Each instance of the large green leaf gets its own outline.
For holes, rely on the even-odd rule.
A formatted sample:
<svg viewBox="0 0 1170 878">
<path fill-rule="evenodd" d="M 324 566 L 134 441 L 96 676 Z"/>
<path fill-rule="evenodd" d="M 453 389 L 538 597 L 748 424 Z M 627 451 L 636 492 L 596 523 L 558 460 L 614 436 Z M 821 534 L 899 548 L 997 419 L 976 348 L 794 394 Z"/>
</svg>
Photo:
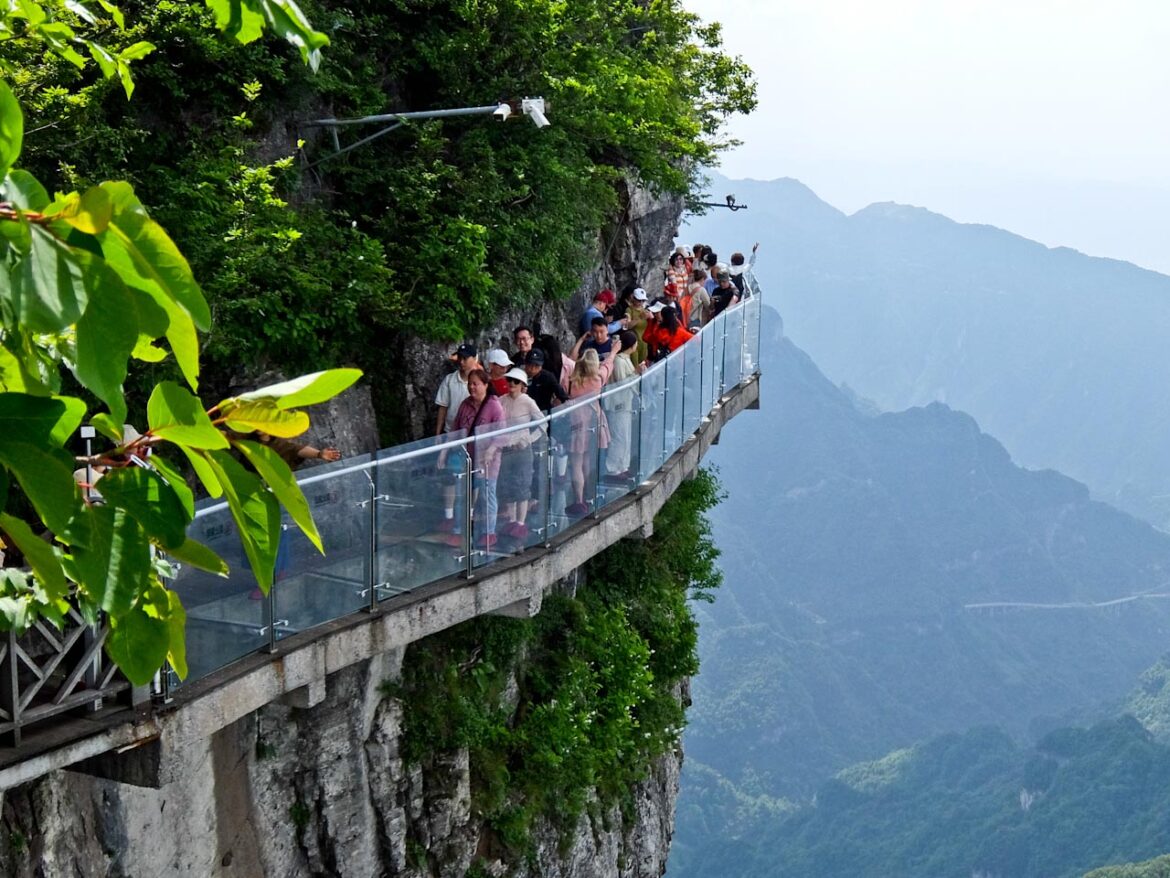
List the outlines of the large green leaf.
<svg viewBox="0 0 1170 878">
<path fill-rule="evenodd" d="M 85 311 L 76 327 L 76 360 L 73 371 L 79 382 L 106 403 L 114 420 L 120 424 L 126 419 L 126 407 L 122 388 L 127 372 L 128 360 L 138 340 L 137 312 L 133 298 L 118 276 L 101 261 L 93 258 L 85 258 L 85 277 L 90 297 Z"/>
<path fill-rule="evenodd" d="M 199 350 L 197 329 L 208 329 L 210 322 L 210 311 L 185 259 L 163 229 L 147 215 L 127 183 L 102 183 L 114 208 L 114 217 L 106 231 L 98 236 L 105 261 L 129 287 L 147 294 L 166 316 L 165 334 L 185 378 L 192 388 L 198 388 Z"/>
<path fill-rule="evenodd" d="M 270 399 L 275 401 L 278 408 L 287 409 L 313 405 L 330 399 L 345 390 L 358 380 L 362 374 L 361 370 L 352 368 L 328 370 L 310 374 L 242 394 L 237 399 L 242 402 L 252 400 Z"/>
<path fill-rule="evenodd" d="M 188 673 L 185 644 L 185 631 L 186 613 L 177 594 L 156 583 L 144 596 L 140 605 L 146 614 L 163 622 L 167 628 L 167 659 L 180 678 L 185 678 Z"/>
<path fill-rule="evenodd" d="M 57 200 L 45 211 L 46 215 L 51 216 L 66 223 L 71 227 L 91 236 L 99 234 L 105 230 L 112 215 L 112 203 L 106 190 L 99 186 L 93 186 L 82 195 L 74 192 Z"/>
<path fill-rule="evenodd" d="M 111 237 L 130 258 L 138 283 L 127 282 L 135 286 L 154 285 L 184 307 L 200 330 L 207 330 L 210 326 L 210 310 L 185 258 L 161 226 L 150 217 L 135 195 L 130 184 L 123 182 L 108 182 L 101 185 L 109 196 L 113 211 L 109 229 L 101 237 L 103 253 Z"/>
<path fill-rule="evenodd" d="M 229 568 L 227 564 L 221 557 L 208 547 L 196 541 L 189 539 L 176 548 L 168 550 L 168 555 L 177 560 L 223 577 L 228 576 Z"/>
<path fill-rule="evenodd" d="M 82 268 L 77 255 L 48 229 L 39 225 L 31 225 L 31 250 L 10 268 L 6 279 L 0 279 L 0 306 L 18 321 L 37 333 L 57 333 L 76 323 L 85 309 L 87 298 Z"/>
<path fill-rule="evenodd" d="M 54 548 L 34 534 L 26 522 L 6 513 L 0 513 L 0 526 L 8 535 L 11 541 L 24 555 L 27 563 L 31 567 L 51 599 L 57 599 L 65 596 L 68 588 L 61 561 Z"/>
<path fill-rule="evenodd" d="M 176 443 L 198 449 L 224 449 L 229 447 L 228 440 L 212 423 L 197 397 L 174 382 L 166 381 L 157 385 L 149 398 L 147 410 L 150 429 L 154 435 Z"/>
<path fill-rule="evenodd" d="M 325 34 L 314 30 L 305 16 L 293 0 L 246 0 L 260 8 L 268 24 L 276 34 L 297 48 L 304 62 L 315 72 L 318 68 L 321 60 L 320 49 L 329 44 L 329 39 Z"/>
<path fill-rule="evenodd" d="M 247 44 L 257 39 L 262 35 L 265 22 L 263 14 L 257 9 L 255 3 L 244 0 L 206 0 L 206 6 L 214 12 L 217 27 L 243 44 Z"/>
<path fill-rule="evenodd" d="M 23 137 L 23 115 L 18 102 L 7 84 L 0 80 L 0 179 L 6 175 L 21 153 Z"/>
<path fill-rule="evenodd" d="M 222 485 L 231 513 L 239 531 L 244 549 L 257 582 L 265 595 L 271 587 L 281 530 L 281 515 L 279 505 L 274 495 L 266 489 L 258 477 L 247 470 L 226 452 L 213 451 L 207 454 L 207 458 Z"/>
<path fill-rule="evenodd" d="M 179 449 L 184 453 L 202 484 L 212 498 L 217 498 L 223 495 L 223 489 L 218 477 L 208 460 L 207 456 L 209 452 L 190 448 L 179 444 Z"/>
<path fill-rule="evenodd" d="M 270 448 L 260 443 L 243 440 L 239 440 L 233 443 L 245 456 L 268 485 L 295 522 L 320 552 L 325 553 L 307 501 L 284 460 Z"/>
<path fill-rule="evenodd" d="M 44 522 L 55 533 L 63 533 L 83 506 L 80 493 L 72 477 L 72 458 L 64 452 L 0 433 L 0 462 L 10 470 Z"/>
<path fill-rule="evenodd" d="M 3 188 L 4 192 L 4 198 L 15 206 L 26 211 L 43 211 L 50 203 L 50 199 L 46 189 L 32 174 L 23 170 L 12 170 L 4 180 Z"/>
<path fill-rule="evenodd" d="M 61 447 L 78 429 L 85 414 L 85 403 L 76 397 L 52 397 L 36 396 L 15 392 L 0 393 L 0 437 L 16 438 L 36 444 L 43 444 Z"/>
<path fill-rule="evenodd" d="M 287 438 L 298 436 L 309 428 L 310 424 L 309 416 L 303 412 L 280 409 L 273 400 L 257 400 L 240 404 L 231 408 L 226 415 L 226 424 L 230 429 L 243 433 L 247 433 L 256 430 L 275 436 Z"/>
<path fill-rule="evenodd" d="M 185 506 L 178 494 L 157 472 L 138 466 L 109 469 L 101 481 L 99 489 L 106 502 L 125 511 L 135 518 L 148 535 L 156 539 L 167 549 L 179 546 L 186 540 L 186 527 L 190 520 Z"/>
<path fill-rule="evenodd" d="M 109 413 L 98 413 L 91 417 L 90 424 L 102 435 L 119 445 L 123 443 L 124 429 L 124 420 L 115 420 Z"/>
<path fill-rule="evenodd" d="M 170 649 L 171 629 L 169 621 L 147 613 L 143 608 L 135 606 L 132 611 L 120 617 L 111 619 L 111 630 L 105 646 L 108 655 L 134 685 L 146 685 L 162 665 Z"/>
<path fill-rule="evenodd" d="M 160 473 L 179 499 L 184 508 L 188 522 L 194 517 L 194 498 L 193 493 L 180 472 L 157 453 L 150 457 L 151 466 Z"/>
<path fill-rule="evenodd" d="M 153 568 L 147 534 L 134 518 L 124 510 L 103 506 L 93 506 L 86 509 L 84 515 L 89 521 L 91 537 L 87 547 L 73 546 L 73 562 L 75 571 L 85 592 L 97 606 L 114 616 L 121 616 L 127 612 L 141 593 L 150 585 Z"/>
</svg>

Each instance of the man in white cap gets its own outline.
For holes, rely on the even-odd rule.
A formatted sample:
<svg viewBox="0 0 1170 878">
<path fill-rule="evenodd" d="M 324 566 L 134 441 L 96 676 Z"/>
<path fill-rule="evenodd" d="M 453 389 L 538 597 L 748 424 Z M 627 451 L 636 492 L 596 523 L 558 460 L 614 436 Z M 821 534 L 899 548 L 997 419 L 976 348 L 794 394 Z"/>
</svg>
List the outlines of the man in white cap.
<svg viewBox="0 0 1170 878">
<path fill-rule="evenodd" d="M 644 288 L 638 287 L 632 292 L 627 313 L 628 329 L 634 333 L 636 338 L 636 346 L 629 353 L 630 360 L 635 367 L 639 365 L 647 358 L 647 347 L 642 338 L 647 326 L 648 318 L 646 308 L 648 301 L 648 296 Z"/>
</svg>

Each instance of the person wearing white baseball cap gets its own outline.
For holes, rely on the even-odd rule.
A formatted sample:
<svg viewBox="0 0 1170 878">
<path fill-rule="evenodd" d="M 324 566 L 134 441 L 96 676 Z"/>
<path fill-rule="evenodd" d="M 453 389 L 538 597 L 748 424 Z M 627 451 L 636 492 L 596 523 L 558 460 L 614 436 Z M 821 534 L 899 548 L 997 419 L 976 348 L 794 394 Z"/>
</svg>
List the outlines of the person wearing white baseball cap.
<svg viewBox="0 0 1170 878">
<path fill-rule="evenodd" d="M 507 394 L 507 383 L 504 377 L 505 373 L 514 365 L 506 352 L 499 348 L 494 348 L 489 351 L 485 358 L 491 380 L 491 386 L 496 395 L 502 397 Z"/>
<path fill-rule="evenodd" d="M 649 319 L 646 309 L 648 298 L 645 289 L 639 287 L 634 289 L 631 295 L 627 313 L 628 329 L 634 333 L 636 340 L 636 345 L 629 353 L 630 360 L 635 367 L 639 366 L 647 357 L 647 347 L 643 339 Z"/>
<path fill-rule="evenodd" d="M 515 430 L 502 437 L 503 448 L 497 486 L 500 513 L 507 521 L 502 530 L 503 535 L 522 541 L 529 535 L 526 520 L 532 493 L 534 461 L 532 443 L 542 435 L 539 427 L 528 430 Z M 514 366 L 504 375 L 509 391 L 500 400 L 505 412 L 505 423 L 510 427 L 541 421 L 543 414 L 534 399 L 526 394 L 529 379 L 525 371 Z"/>
</svg>

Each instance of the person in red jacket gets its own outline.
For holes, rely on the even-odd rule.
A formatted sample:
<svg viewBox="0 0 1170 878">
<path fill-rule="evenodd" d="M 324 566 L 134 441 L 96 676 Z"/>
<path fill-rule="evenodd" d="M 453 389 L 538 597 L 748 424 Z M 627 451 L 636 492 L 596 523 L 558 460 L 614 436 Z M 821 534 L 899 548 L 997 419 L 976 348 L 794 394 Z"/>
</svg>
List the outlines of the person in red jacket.
<svg viewBox="0 0 1170 878">
<path fill-rule="evenodd" d="M 673 308 L 663 308 L 658 313 L 657 319 L 647 327 L 644 337 L 649 347 L 651 354 L 651 359 L 658 360 L 668 355 L 693 337 L 693 333 L 682 327 Z"/>
</svg>

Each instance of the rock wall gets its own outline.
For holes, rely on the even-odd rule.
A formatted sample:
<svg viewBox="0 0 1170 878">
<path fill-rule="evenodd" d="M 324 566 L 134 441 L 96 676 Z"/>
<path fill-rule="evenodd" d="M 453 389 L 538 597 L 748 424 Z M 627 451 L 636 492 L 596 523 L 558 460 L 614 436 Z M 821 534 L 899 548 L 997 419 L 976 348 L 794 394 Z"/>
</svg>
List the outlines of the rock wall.
<svg viewBox="0 0 1170 878">
<path fill-rule="evenodd" d="M 391 652 L 329 677 L 327 699 L 308 710 L 272 704 L 228 727 L 190 753 L 186 777 L 160 789 L 144 789 L 64 770 L 4 794 L 0 835 L 0 869 L 17 878 L 209 876 L 224 878 L 339 876 L 346 878 L 462 878 L 477 860 L 480 875 L 551 878 L 658 878 L 665 870 L 681 763 L 681 752 L 659 759 L 650 777 L 635 790 L 635 808 L 628 822 L 616 806 L 597 817 L 584 816 L 568 836 L 549 825 L 535 830 L 535 857 L 511 866 L 492 852 L 493 842 L 473 810 L 467 751 L 437 758 L 426 769 L 405 763 L 400 754 L 403 724 L 402 704 L 386 694 L 384 684 L 400 672 L 402 652 Z"/>
</svg>

